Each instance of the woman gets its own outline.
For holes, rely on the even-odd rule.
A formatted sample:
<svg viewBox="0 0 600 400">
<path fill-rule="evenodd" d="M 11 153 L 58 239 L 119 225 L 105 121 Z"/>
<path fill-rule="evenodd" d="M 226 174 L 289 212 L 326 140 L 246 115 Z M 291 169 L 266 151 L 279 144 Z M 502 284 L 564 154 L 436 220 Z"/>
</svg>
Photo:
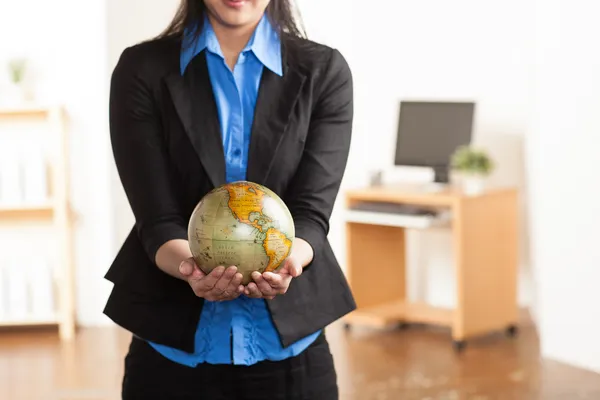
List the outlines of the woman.
<svg viewBox="0 0 600 400">
<path fill-rule="evenodd" d="M 134 335 L 126 358 L 123 385 L 123 399 L 269 399 L 337 400 L 336 370 L 322 329 L 355 308 L 354 300 L 327 240 L 329 219 L 340 185 L 349 151 L 353 113 L 352 81 L 348 65 L 338 51 L 303 38 L 292 16 L 291 0 L 186 0 L 170 26 L 159 38 L 125 49 L 113 73 L 110 100 L 110 129 L 115 161 L 136 222 L 105 278 L 115 283 L 104 313 Z M 248 180 L 267 186 L 283 198 L 295 219 L 296 237 L 290 257 L 278 273 L 254 273 L 252 282 L 244 287 L 235 267 L 223 266 L 206 275 L 193 263 L 187 240 L 187 222 L 197 202 L 214 187 L 235 180 Z"/>
</svg>

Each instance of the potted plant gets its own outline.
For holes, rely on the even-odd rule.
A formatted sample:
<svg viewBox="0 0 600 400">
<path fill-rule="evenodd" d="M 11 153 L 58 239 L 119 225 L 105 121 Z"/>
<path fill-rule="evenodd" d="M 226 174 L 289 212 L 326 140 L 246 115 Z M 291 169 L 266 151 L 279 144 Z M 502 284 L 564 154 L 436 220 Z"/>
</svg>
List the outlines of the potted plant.
<svg viewBox="0 0 600 400">
<path fill-rule="evenodd" d="M 494 163 L 490 156 L 483 150 L 474 148 L 470 146 L 461 146 L 453 154 L 451 162 L 452 168 L 461 175 L 463 191 L 468 195 L 475 195 L 479 194 L 484 190 L 485 184 L 485 179 L 491 174 L 495 167 Z"/>
<path fill-rule="evenodd" d="M 17 58 L 9 61 L 8 65 L 9 77 L 11 86 L 10 89 L 10 95 L 12 102 L 22 102 L 26 98 L 25 78 L 27 67 L 27 61 L 22 58 Z"/>
</svg>

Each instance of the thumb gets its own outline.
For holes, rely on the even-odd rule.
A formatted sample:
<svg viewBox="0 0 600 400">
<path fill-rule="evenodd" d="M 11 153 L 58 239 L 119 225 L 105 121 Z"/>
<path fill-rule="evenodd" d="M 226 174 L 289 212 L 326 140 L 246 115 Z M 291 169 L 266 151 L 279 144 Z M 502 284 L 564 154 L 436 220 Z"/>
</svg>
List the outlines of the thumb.
<svg viewBox="0 0 600 400">
<path fill-rule="evenodd" d="M 294 259 L 289 259 L 287 265 L 288 273 L 294 278 L 295 278 L 301 275 L 302 271 L 302 266 L 299 262 Z"/>
<path fill-rule="evenodd" d="M 186 277 L 190 277 L 193 273 L 195 268 L 194 263 L 191 259 L 187 259 L 183 261 L 182 261 L 179 266 L 179 271 L 182 275 Z"/>
<path fill-rule="evenodd" d="M 294 278 L 298 277 L 302 274 L 303 270 L 302 266 L 299 264 L 295 264 L 293 268 L 292 275 Z"/>
</svg>

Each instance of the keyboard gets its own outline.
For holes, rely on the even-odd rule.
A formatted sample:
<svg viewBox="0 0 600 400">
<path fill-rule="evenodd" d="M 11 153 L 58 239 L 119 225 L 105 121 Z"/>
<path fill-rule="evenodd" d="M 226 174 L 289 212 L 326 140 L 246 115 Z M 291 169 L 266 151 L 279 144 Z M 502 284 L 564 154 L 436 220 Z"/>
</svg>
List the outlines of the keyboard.
<svg viewBox="0 0 600 400">
<path fill-rule="evenodd" d="M 434 217 L 438 215 L 438 211 L 430 208 L 412 205 L 394 203 L 378 202 L 361 202 L 353 205 L 350 210 L 355 211 L 373 212 L 377 213 L 394 214 L 413 216 L 427 216 Z"/>
</svg>

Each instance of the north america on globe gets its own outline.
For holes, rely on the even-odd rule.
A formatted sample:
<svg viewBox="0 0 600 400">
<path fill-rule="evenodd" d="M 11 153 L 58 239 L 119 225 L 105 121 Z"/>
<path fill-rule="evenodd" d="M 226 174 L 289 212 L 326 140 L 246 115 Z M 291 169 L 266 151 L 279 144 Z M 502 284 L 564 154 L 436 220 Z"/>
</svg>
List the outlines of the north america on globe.
<svg viewBox="0 0 600 400">
<path fill-rule="evenodd" d="M 199 267 L 206 273 L 218 266 L 227 266 L 235 265 L 244 276 L 243 285 L 251 281 L 250 274 L 254 271 L 263 272 L 277 270 L 291 253 L 295 232 L 293 220 L 287 207 L 280 197 L 264 186 L 249 181 L 239 181 L 217 187 L 203 197 L 196 207 L 191 216 L 188 228 L 189 243 L 194 258 Z"/>
</svg>

